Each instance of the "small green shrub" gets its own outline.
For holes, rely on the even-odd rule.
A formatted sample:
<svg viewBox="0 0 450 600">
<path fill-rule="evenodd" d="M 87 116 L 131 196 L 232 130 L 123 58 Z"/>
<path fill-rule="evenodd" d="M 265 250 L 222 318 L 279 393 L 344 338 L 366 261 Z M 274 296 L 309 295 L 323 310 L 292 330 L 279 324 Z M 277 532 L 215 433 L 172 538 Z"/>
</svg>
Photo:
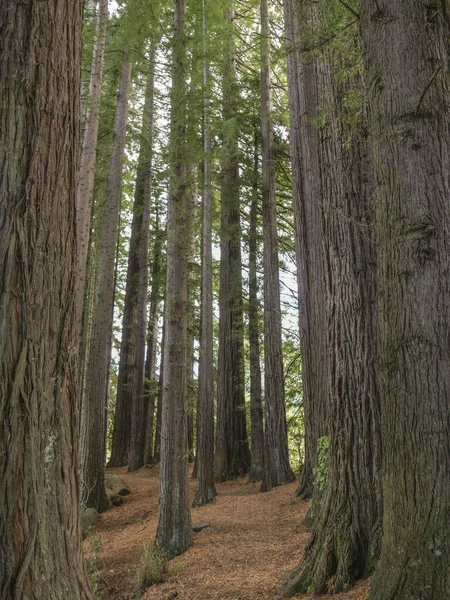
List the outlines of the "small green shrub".
<svg viewBox="0 0 450 600">
<path fill-rule="evenodd" d="M 101 600 L 98 593 L 101 576 L 101 572 L 98 565 L 101 552 L 103 551 L 103 545 L 101 539 L 93 536 L 92 529 L 89 527 L 88 534 L 90 549 L 88 556 L 86 558 L 93 594 L 93 600 Z"/>
<path fill-rule="evenodd" d="M 161 548 L 160 544 L 157 541 L 153 547 L 148 544 L 144 545 L 143 550 L 141 554 L 140 563 L 138 571 L 138 581 L 140 592 L 144 593 L 150 586 L 161 582 L 168 569 L 168 560 L 166 554 Z"/>
</svg>

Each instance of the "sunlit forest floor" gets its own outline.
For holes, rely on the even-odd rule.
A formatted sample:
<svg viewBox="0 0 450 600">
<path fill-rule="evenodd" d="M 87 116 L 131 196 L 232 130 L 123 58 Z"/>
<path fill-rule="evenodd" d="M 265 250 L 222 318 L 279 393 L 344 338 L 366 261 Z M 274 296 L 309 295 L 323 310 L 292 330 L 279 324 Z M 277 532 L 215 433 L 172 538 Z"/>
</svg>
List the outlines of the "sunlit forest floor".
<svg viewBox="0 0 450 600">
<path fill-rule="evenodd" d="M 188 552 L 172 561 L 163 582 L 151 587 L 142 595 L 138 594 L 137 572 L 144 544 L 152 545 L 155 537 L 158 514 L 159 468 L 143 469 L 133 474 L 127 474 L 126 468 L 109 470 L 119 475 L 132 491 L 120 507 L 112 508 L 102 515 L 85 543 L 85 550 L 90 555 L 95 547 L 94 558 L 100 573 L 98 597 L 102 600 L 134 600 L 140 597 L 144 600 L 258 600 L 272 598 L 280 584 L 280 574 L 298 563 L 309 536 L 308 531 L 301 523 L 307 511 L 307 503 L 292 500 L 296 483 L 259 494 L 259 484 L 247 484 L 245 478 L 217 485 L 218 496 L 214 504 L 192 510 L 192 522 L 209 521 L 211 526 L 194 535 L 194 545 Z M 368 596 L 368 582 L 363 582 L 349 592 L 331 597 L 335 600 L 366 600 Z M 190 479 L 193 500 L 196 482 Z M 311 597 L 298 595 L 295 600 L 305 600 Z"/>
</svg>

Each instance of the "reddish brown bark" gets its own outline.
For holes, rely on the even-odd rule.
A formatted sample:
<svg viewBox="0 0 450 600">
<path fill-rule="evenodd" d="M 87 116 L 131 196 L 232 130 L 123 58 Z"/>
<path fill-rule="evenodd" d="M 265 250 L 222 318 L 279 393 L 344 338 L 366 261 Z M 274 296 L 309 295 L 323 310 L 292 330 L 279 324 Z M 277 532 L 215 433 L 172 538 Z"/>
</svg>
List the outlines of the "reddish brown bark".
<svg viewBox="0 0 450 600">
<path fill-rule="evenodd" d="M 0 7 L 0 59 L 2 67 L 0 82 L 0 483 L 0 600 L 64 600 L 70 595 L 75 600 L 90 600 L 91 594 L 82 556 L 78 503 L 78 476 L 76 358 L 77 348 L 74 302 L 74 275 L 76 263 L 75 197 L 79 152 L 79 111 L 82 5 L 71 0 L 50 0 L 46 2 L 1 2 Z"/>
</svg>

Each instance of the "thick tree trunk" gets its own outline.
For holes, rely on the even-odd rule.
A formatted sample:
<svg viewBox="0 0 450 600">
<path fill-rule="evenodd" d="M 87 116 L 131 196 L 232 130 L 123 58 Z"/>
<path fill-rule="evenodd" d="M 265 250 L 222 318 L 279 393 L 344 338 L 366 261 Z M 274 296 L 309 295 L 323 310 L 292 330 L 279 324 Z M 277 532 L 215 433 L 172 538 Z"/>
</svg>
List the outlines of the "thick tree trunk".
<svg viewBox="0 0 450 600">
<path fill-rule="evenodd" d="M 75 195 L 79 153 L 79 110 L 82 12 L 80 3 L 69 0 L 43 2 L 4 2 L 0 4 L 0 59 L 2 67 L 0 82 L 0 347 L 0 513 L 0 600 L 64 600 L 69 596 L 75 600 L 89 600 L 91 594 L 82 555 L 78 503 L 78 469 L 76 364 L 77 342 L 74 301 L 74 273 L 76 268 Z"/>
<path fill-rule="evenodd" d="M 278 259 L 274 141 L 273 136 L 270 64 L 270 36 L 268 6 L 268 0 L 261 0 L 261 122 L 262 144 L 262 185 L 264 252 L 264 338 L 265 388 L 264 392 L 265 402 L 265 458 L 264 475 L 260 491 L 267 491 L 276 486 L 284 485 L 295 480 L 295 475 L 290 468 L 285 403 L 282 343 L 282 333 Z"/>
<path fill-rule="evenodd" d="M 251 459 L 247 439 L 244 391 L 243 314 L 241 264 L 241 238 L 239 188 L 237 111 L 236 102 L 238 95 L 235 66 L 234 27 L 234 15 L 231 2 L 227 2 L 225 18 L 227 22 L 224 41 L 223 94 L 223 117 L 226 127 L 223 143 L 224 161 L 222 167 L 220 245 L 221 249 L 220 270 L 218 386 L 215 473 L 217 481 L 226 481 L 247 473 L 250 467 Z"/>
<path fill-rule="evenodd" d="M 186 94 L 187 59 L 186 55 L 185 0 L 175 0 L 174 30 L 172 44 L 171 130 L 170 135 L 171 178 L 169 195 L 167 227 L 167 269 L 165 315 L 164 377 L 163 392 L 161 443 L 161 476 L 159 506 L 159 519 L 156 540 L 169 558 L 185 552 L 192 543 L 187 463 L 187 393 L 186 370 L 187 336 L 187 255 L 190 247 L 192 210 L 190 206 L 191 198 L 187 183 Z"/>
<path fill-rule="evenodd" d="M 373 216 L 371 179 L 367 154 L 367 139 L 363 122 L 351 128 L 345 125 L 347 118 L 343 97 L 350 84 L 361 93 L 361 81 L 355 78 L 346 86 L 338 85 L 333 70 L 336 64 L 330 52 L 322 52 L 317 61 L 317 85 L 319 97 L 328 108 L 327 123 L 319 132 L 321 179 L 321 201 L 324 212 L 324 231 L 327 241 L 327 254 L 329 267 L 328 288 L 328 333 L 331 383 L 329 436 L 330 440 L 328 468 L 325 489 L 315 512 L 310 543 L 300 564 L 285 588 L 285 593 L 305 592 L 316 594 L 343 591 L 359 578 L 370 575 L 379 553 L 381 508 L 380 467 L 381 460 L 379 394 L 375 371 L 376 355 L 376 293 L 375 250 L 372 232 Z M 347 39 L 349 52 L 356 41 Z M 349 145 L 343 143 L 350 138 Z"/>
<path fill-rule="evenodd" d="M 371 596 L 372 600 L 443 600 L 450 597 L 450 439 L 449 424 L 450 402 L 450 308 L 449 304 L 450 190 L 448 160 L 450 153 L 450 125 L 448 56 L 449 46 L 446 2 L 439 3 L 443 12 L 428 3 L 409 0 L 380 1 L 376 4 L 363 0 L 361 4 L 361 30 L 363 38 L 376 195 L 376 221 L 381 380 L 382 384 L 383 512 L 383 537 L 381 555 L 373 580 Z"/>
<path fill-rule="evenodd" d="M 255 482 L 262 481 L 264 474 L 264 440 L 261 373 L 259 335 L 259 310 L 257 272 L 258 222 L 258 199 L 259 179 L 258 140 L 255 130 L 254 154 L 253 189 L 250 216 L 249 239 L 249 298 L 248 319 L 250 363 L 250 401 L 251 423 L 251 466 L 249 474 L 249 482 Z"/>
<path fill-rule="evenodd" d="M 214 479 L 214 363 L 213 340 L 213 285 L 212 262 L 212 203 L 211 140 L 210 105 L 210 72 L 207 54 L 207 33 L 206 0 L 202 1 L 203 16 L 203 26 L 204 72 L 203 76 L 204 90 L 204 159 L 202 243 L 202 277 L 201 300 L 201 334 L 199 356 L 197 429 L 197 443 L 196 472 L 198 484 L 193 506 L 202 506 L 211 502 L 216 495 Z"/>
<path fill-rule="evenodd" d="M 151 193 L 154 67 L 155 51 L 151 52 L 144 110 L 140 153 L 138 162 L 128 263 L 121 344 L 116 405 L 111 455 L 108 466 L 113 467 L 123 466 L 129 462 L 129 471 L 134 471 L 143 465 L 145 436 L 144 417 L 145 410 L 144 397 L 145 339 L 147 322 L 146 303 L 147 292 L 149 229 Z"/>
<path fill-rule="evenodd" d="M 76 198 L 77 248 L 77 271 L 75 293 L 76 318 L 79 335 L 81 333 L 86 281 L 86 274 L 89 245 L 91 214 L 93 198 L 95 167 L 98 131 L 100 116 L 100 102 L 104 54 L 105 50 L 108 16 L 108 0 L 99 0 L 98 5 L 96 40 L 94 48 L 90 78 L 89 91 L 86 103 L 87 107 L 85 123 L 84 138 Z"/>
<path fill-rule="evenodd" d="M 329 374 L 325 318 L 323 307 L 326 306 L 325 274 L 326 270 L 323 244 L 323 217 L 319 199 L 319 174 L 317 130 L 314 122 L 316 115 L 317 102 L 315 86 L 316 59 L 312 56 L 302 56 L 298 49 L 301 45 L 301 21 L 299 17 L 297 4 L 290 0 L 284 0 L 286 35 L 288 50 L 287 62 L 290 117 L 294 212 L 299 308 L 300 339 L 302 355 L 303 398 L 305 433 L 305 461 L 296 495 L 300 498 L 312 497 L 314 478 L 314 469 L 317 463 L 317 440 L 327 434 L 327 400 L 329 396 Z"/>
<path fill-rule="evenodd" d="M 119 219 L 122 173 L 132 64 L 130 58 L 125 54 L 121 74 L 115 121 L 113 144 L 106 193 L 98 263 L 99 264 L 92 322 L 92 329 L 86 368 L 86 384 L 82 415 L 81 432 L 81 477 L 82 481 L 81 500 L 85 506 L 95 508 L 99 513 L 108 507 L 103 474 L 105 462 L 106 446 L 107 404 L 114 297 L 114 268 Z"/>
</svg>

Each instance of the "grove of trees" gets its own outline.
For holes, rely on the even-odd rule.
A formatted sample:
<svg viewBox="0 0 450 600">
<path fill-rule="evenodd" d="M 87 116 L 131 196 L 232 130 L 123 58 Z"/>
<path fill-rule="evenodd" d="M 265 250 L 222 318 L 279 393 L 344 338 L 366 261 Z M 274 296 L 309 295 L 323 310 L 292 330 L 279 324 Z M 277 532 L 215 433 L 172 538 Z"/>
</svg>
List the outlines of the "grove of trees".
<svg viewBox="0 0 450 600">
<path fill-rule="evenodd" d="M 104 467 L 128 467 L 129 472 L 160 465 L 159 511 L 155 547 L 170 559 L 187 551 L 193 543 L 189 489 L 189 462 L 197 482 L 194 508 L 216 501 L 216 484 L 244 477 L 265 492 L 294 481 L 300 470 L 296 499 L 310 502 L 305 522 L 312 536 L 298 565 L 283 578 L 278 596 L 334 594 L 348 589 L 360 579 L 371 576 L 370 600 L 449 600 L 450 588 L 450 13 L 445 0 L 161 0 L 157 5 L 143 0 L 88 0 L 84 3 L 65 0 L 6 2 L 0 6 L 0 600 L 88 599 L 93 597 L 82 549 L 80 518 L 86 509 L 109 510 Z"/>
</svg>

